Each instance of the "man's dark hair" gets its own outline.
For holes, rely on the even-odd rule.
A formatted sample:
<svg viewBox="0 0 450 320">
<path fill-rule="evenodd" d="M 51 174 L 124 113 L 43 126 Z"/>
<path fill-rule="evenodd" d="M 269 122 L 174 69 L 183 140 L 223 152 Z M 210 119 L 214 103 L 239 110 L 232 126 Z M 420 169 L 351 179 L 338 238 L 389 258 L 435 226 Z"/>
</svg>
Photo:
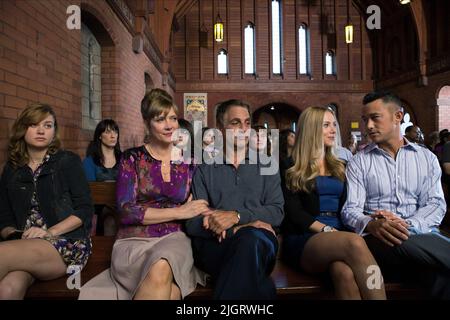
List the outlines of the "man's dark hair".
<svg viewBox="0 0 450 320">
<path fill-rule="evenodd" d="M 224 116 L 228 109 L 233 106 L 238 106 L 242 107 L 247 108 L 248 112 L 251 117 L 250 105 L 240 100 L 234 99 L 229 99 L 231 100 L 224 101 L 218 104 L 216 110 L 216 126 L 224 128 L 223 127 L 225 126 L 224 121 Z"/>
<path fill-rule="evenodd" d="M 401 111 L 402 109 L 402 104 L 400 98 L 396 95 L 391 92 L 387 91 L 373 91 L 373 92 L 366 94 L 363 99 L 363 104 L 366 105 L 376 100 L 381 99 L 385 104 L 390 103 L 392 103 L 396 105 Z"/>
<path fill-rule="evenodd" d="M 410 133 L 408 132 L 412 131 L 412 129 L 416 126 L 411 125 L 413 126 L 409 126 L 405 129 L 405 133 Z"/>
</svg>

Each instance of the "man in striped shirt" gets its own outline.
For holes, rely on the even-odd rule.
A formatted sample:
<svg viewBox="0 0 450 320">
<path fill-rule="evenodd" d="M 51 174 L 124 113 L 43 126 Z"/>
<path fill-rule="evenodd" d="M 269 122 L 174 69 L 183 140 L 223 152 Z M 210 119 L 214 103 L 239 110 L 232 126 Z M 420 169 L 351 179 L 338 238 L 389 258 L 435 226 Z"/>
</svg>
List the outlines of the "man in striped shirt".
<svg viewBox="0 0 450 320">
<path fill-rule="evenodd" d="M 347 167 L 348 197 L 342 211 L 343 222 L 357 233 L 364 236 L 368 245 L 386 276 L 393 274 L 410 275 L 409 280 L 416 281 L 424 280 L 429 287 L 433 296 L 450 299 L 450 239 L 439 233 L 438 228 L 446 212 L 446 207 L 440 179 L 441 171 L 437 158 L 426 148 L 410 142 L 401 135 L 400 126 L 403 115 L 400 99 L 390 92 L 374 92 L 365 96 L 363 100 L 362 117 L 368 134 L 373 143 L 366 147 L 352 158 Z"/>
</svg>

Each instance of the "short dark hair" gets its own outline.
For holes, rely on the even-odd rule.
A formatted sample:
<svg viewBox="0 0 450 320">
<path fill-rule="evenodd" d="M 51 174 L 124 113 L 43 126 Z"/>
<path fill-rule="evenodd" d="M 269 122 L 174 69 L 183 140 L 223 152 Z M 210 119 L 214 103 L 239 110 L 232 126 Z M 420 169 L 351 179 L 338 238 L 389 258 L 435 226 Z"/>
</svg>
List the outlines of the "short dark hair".
<svg viewBox="0 0 450 320">
<path fill-rule="evenodd" d="M 402 105 L 401 101 L 399 97 L 393 93 L 388 91 L 373 91 L 373 92 L 366 94 L 363 99 L 363 104 L 366 105 L 376 100 L 381 99 L 385 104 L 390 103 L 392 103 L 396 105 L 401 111 L 402 109 Z"/>
<path fill-rule="evenodd" d="M 250 116 L 251 116 L 250 105 L 240 100 L 235 99 L 231 99 L 219 103 L 217 106 L 216 111 L 216 126 L 224 127 L 224 115 L 230 107 L 234 106 L 238 106 L 246 108 L 248 111 Z"/>
<path fill-rule="evenodd" d="M 191 157 L 193 157 L 194 153 L 194 129 L 192 125 L 188 120 L 181 118 L 179 119 L 178 120 L 179 128 L 187 130 L 189 132 L 191 148 Z"/>
<path fill-rule="evenodd" d="M 405 133 L 410 133 L 408 132 L 412 131 L 415 126 L 414 125 L 410 125 L 412 126 L 408 126 L 405 130 Z"/>
</svg>

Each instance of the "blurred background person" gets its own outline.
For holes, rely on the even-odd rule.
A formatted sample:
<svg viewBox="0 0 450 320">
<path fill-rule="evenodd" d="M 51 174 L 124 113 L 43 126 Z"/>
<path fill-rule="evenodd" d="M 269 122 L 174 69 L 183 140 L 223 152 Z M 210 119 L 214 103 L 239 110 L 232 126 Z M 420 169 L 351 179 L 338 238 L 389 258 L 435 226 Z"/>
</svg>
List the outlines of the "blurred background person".
<svg viewBox="0 0 450 320">
<path fill-rule="evenodd" d="M 89 144 L 86 154 L 86 157 L 83 161 L 83 165 L 88 181 L 115 181 L 118 173 L 118 165 L 120 160 L 121 152 L 119 138 L 119 128 L 116 122 L 111 119 L 104 119 L 98 123 L 95 130 L 93 139 Z"/>
<path fill-rule="evenodd" d="M 284 162 L 283 161 L 291 156 L 293 148 L 295 144 L 295 133 L 293 130 L 289 129 L 284 129 L 280 131 L 279 136 L 279 151 L 280 163 Z"/>
<path fill-rule="evenodd" d="M 193 160 L 194 156 L 194 132 L 192 124 L 188 120 L 184 119 L 178 119 L 179 129 L 185 129 L 183 130 L 177 130 L 177 134 L 174 137 L 174 145 L 180 150 L 181 154 L 180 156 L 184 158 L 186 162 L 187 160 Z M 190 152 L 186 156 L 185 152 Z"/>
<path fill-rule="evenodd" d="M 86 153 L 86 157 L 83 161 L 83 166 L 88 182 L 95 182 L 116 181 L 121 154 L 119 138 L 119 127 L 115 121 L 111 119 L 104 119 L 97 124 L 92 141 L 90 142 Z M 116 234 L 118 226 L 118 218 L 114 211 L 102 205 L 95 205 L 95 215 L 93 221 L 93 228 L 92 233 L 108 236 L 112 236 Z"/>
<path fill-rule="evenodd" d="M 249 145 L 249 147 L 255 151 L 255 152 L 265 154 L 269 156 L 271 155 L 271 143 L 270 134 L 266 128 L 264 126 L 260 125 L 259 125 L 252 126 L 253 131 L 254 129 L 256 134 L 250 136 Z"/>
<path fill-rule="evenodd" d="M 354 155 L 358 151 L 357 147 L 358 143 L 357 136 L 354 134 L 350 134 L 350 136 L 348 142 L 347 149 Z"/>
</svg>

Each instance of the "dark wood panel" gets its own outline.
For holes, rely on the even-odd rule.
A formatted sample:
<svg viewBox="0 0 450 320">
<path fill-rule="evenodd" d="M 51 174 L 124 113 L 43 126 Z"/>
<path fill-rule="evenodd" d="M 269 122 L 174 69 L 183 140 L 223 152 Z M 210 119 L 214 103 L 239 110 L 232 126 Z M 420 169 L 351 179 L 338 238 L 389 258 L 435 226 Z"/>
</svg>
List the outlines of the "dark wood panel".
<svg viewBox="0 0 450 320">
<path fill-rule="evenodd" d="M 271 92 L 269 93 L 278 92 L 353 92 L 357 93 L 360 92 L 365 93 L 373 90 L 373 81 L 342 81 L 300 80 L 296 81 L 276 80 L 235 80 L 231 82 L 225 80 L 212 82 L 206 81 L 176 81 L 176 92 Z"/>
</svg>

